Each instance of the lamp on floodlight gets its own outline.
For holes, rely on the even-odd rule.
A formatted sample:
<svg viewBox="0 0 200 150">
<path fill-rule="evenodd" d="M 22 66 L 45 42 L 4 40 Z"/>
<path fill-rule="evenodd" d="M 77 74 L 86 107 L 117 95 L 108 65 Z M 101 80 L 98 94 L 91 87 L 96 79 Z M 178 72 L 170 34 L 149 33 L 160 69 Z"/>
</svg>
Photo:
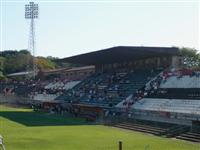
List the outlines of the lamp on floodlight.
<svg viewBox="0 0 200 150">
<path fill-rule="evenodd" d="M 25 5 L 25 19 L 37 19 L 38 17 L 38 4 L 33 3 L 35 2 L 30 2 L 30 3 Z"/>
</svg>

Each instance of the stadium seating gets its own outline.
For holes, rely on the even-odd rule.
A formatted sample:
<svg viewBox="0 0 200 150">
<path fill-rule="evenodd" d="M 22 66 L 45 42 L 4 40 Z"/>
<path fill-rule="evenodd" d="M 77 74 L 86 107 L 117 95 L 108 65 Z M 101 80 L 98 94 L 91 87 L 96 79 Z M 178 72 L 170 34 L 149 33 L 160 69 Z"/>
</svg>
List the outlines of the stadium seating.
<svg viewBox="0 0 200 150">
<path fill-rule="evenodd" d="M 175 70 L 172 72 L 164 72 L 161 74 L 153 81 L 148 84 L 147 93 L 148 93 L 146 97 L 153 98 L 180 99 L 200 99 L 200 74 L 197 70 L 196 72 L 191 70 L 181 69 L 183 70 Z"/>
<path fill-rule="evenodd" d="M 4 83 L 6 84 L 1 84 L 0 93 L 9 94 L 14 94 L 23 96 L 27 96 L 33 89 L 33 85 L 27 85 L 19 83 Z"/>
<path fill-rule="evenodd" d="M 33 100 L 46 101 L 50 101 L 54 100 L 57 96 L 58 95 L 52 94 L 35 94 L 37 95 L 33 96 Z"/>
<path fill-rule="evenodd" d="M 200 98 L 200 89 L 192 89 L 184 88 L 186 89 L 181 88 L 177 88 L 163 89 L 159 88 L 159 89 L 153 92 L 154 93 L 150 93 L 145 97 L 152 98 L 159 98 L 174 99 L 194 99 L 199 100 Z"/>
<path fill-rule="evenodd" d="M 47 89 L 63 89 L 64 85 L 64 83 L 60 81 L 56 82 L 52 82 L 45 86 L 44 88 Z"/>
<path fill-rule="evenodd" d="M 65 94 L 58 97 L 57 100 L 61 100 L 77 102 L 84 104 L 96 105 L 99 106 L 106 107 L 110 107 L 114 106 L 119 103 L 126 98 L 137 91 L 138 89 L 143 88 L 147 81 L 148 81 L 158 73 L 159 72 L 143 71 L 139 70 L 141 71 L 128 72 L 108 73 L 106 73 L 96 74 L 86 79 L 82 82 L 80 83 L 71 90 L 66 92 Z"/>
<path fill-rule="evenodd" d="M 161 83 L 160 88 L 200 88 L 200 76 L 191 76 L 187 75 L 189 76 L 184 76 L 180 77 L 174 76 L 169 77 L 166 81 Z"/>
<path fill-rule="evenodd" d="M 71 81 L 65 82 L 59 81 L 55 81 L 53 82 L 52 82 L 48 84 L 43 88 L 48 89 L 62 89 L 67 90 L 72 88 L 81 81 Z"/>
<path fill-rule="evenodd" d="M 53 100 L 65 91 L 70 89 L 77 85 L 80 81 L 64 81 L 56 79 L 53 81 L 19 81 L 11 81 L 7 83 L 5 82 L 1 82 L 0 91 L 0 93 L 3 93 L 7 95 L 16 95 L 26 97 L 30 97 L 31 99 L 40 100 Z"/>
<path fill-rule="evenodd" d="M 67 82 L 64 86 L 63 89 L 67 90 L 71 89 L 75 86 L 81 82 L 82 81 L 71 81 Z"/>
<path fill-rule="evenodd" d="M 145 98 L 135 103 L 132 107 L 133 109 L 147 111 L 155 111 L 170 112 L 179 113 L 195 115 L 199 115 L 200 118 L 200 101 L 198 100 L 190 100 L 172 99 L 161 99 L 149 98 Z"/>
</svg>

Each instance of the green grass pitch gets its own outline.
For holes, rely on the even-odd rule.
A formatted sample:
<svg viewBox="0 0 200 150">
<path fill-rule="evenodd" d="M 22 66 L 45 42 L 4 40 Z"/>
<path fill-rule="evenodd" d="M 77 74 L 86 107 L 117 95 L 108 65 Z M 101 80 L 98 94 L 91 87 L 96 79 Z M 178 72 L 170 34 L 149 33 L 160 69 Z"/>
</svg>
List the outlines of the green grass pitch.
<svg viewBox="0 0 200 150">
<path fill-rule="evenodd" d="M 163 138 L 141 133 L 109 127 L 101 125 L 93 125 L 87 124 L 83 119 L 70 118 L 47 114 L 43 113 L 35 112 L 29 109 L 23 109 L 7 107 L 0 105 L 0 134 L 4 137 L 5 145 L 7 150 L 118 150 L 118 142 L 119 140 L 123 141 L 123 150 L 144 150 L 146 145 L 146 150 L 200 150 L 200 144 L 196 144 L 180 140 Z"/>
</svg>

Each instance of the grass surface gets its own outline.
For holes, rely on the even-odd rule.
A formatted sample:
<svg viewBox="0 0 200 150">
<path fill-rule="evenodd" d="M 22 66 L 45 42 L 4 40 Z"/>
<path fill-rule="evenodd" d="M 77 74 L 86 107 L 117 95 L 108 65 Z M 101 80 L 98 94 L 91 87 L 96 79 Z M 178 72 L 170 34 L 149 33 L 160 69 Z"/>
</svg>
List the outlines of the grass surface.
<svg viewBox="0 0 200 150">
<path fill-rule="evenodd" d="M 195 144 L 179 140 L 162 138 L 137 132 L 135 132 L 99 125 L 87 125 L 85 121 L 81 119 L 70 118 L 66 118 L 59 116 L 46 114 L 42 113 L 34 112 L 29 109 L 21 109 L 6 107 L 0 105 L 0 133 L 4 138 L 5 143 L 7 150 L 118 150 L 117 146 L 119 140 L 123 140 L 123 150 L 144 150 L 145 146 L 149 150 L 200 150 L 200 144 Z"/>
</svg>

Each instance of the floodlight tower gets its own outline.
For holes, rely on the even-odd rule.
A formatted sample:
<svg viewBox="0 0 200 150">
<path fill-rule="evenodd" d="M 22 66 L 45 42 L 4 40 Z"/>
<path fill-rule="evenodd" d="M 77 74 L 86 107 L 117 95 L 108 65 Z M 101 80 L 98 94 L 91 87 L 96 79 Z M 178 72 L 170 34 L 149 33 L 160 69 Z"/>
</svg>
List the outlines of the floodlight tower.
<svg viewBox="0 0 200 150">
<path fill-rule="evenodd" d="M 32 54 L 33 58 L 32 62 L 33 68 L 30 70 L 33 70 L 33 78 L 34 76 L 34 79 L 37 74 L 37 66 L 35 56 L 35 19 L 38 19 L 38 4 L 36 4 L 33 2 L 29 2 L 29 4 L 26 4 L 25 7 L 25 19 L 31 20 L 30 21 L 30 28 L 28 49 L 31 54 Z M 29 67 L 28 69 L 30 69 Z"/>
</svg>

